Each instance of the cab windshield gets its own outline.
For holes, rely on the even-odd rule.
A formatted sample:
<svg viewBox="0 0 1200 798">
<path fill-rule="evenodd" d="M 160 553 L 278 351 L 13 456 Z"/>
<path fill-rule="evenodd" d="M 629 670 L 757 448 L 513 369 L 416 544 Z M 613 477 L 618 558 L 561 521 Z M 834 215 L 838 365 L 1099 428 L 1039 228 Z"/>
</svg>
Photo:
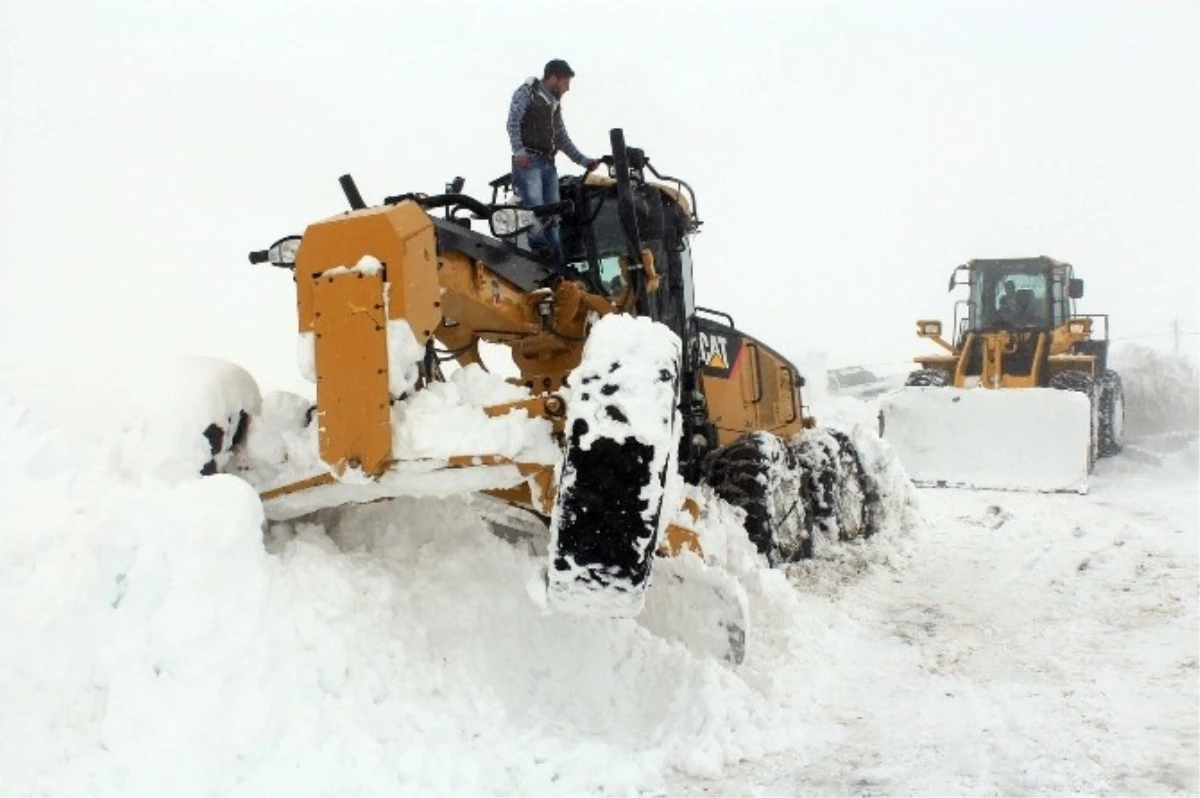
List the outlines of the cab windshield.
<svg viewBox="0 0 1200 798">
<path fill-rule="evenodd" d="M 615 192 L 596 192 L 588 197 L 584 211 L 591 224 L 576 230 L 564 229 L 564 250 L 568 267 L 580 274 L 587 282 L 592 283 L 603 293 L 610 296 L 620 293 L 625 287 L 620 268 L 620 258 L 627 251 L 627 243 L 621 225 Z M 643 246 L 650 248 L 654 254 L 656 263 L 664 263 L 661 233 L 654 230 L 639 213 L 639 227 Z M 593 252 L 597 268 L 594 272 L 587 254 Z M 590 241 L 587 233 L 590 226 Z"/>
<path fill-rule="evenodd" d="M 973 330 L 1000 328 L 1043 329 L 1050 327 L 1050 301 L 1046 270 L 1035 266 L 1023 267 L 1014 265 L 1001 268 L 976 269 L 972 277 L 970 303 Z"/>
</svg>

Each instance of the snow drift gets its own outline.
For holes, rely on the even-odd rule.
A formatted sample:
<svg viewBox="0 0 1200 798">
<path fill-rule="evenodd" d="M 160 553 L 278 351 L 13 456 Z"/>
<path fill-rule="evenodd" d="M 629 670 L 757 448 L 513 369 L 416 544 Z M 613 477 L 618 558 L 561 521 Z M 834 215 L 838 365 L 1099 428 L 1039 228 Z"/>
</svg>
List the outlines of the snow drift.
<svg viewBox="0 0 1200 798">
<path fill-rule="evenodd" d="M 0 556 L 0 638 L 21 656 L 0 659 L 0 771 L 4 793 L 526 793 L 631 792 L 673 770 L 697 776 L 718 774 L 730 763 L 783 750 L 803 732 L 806 703 L 826 679 L 828 650 L 849 644 L 825 608 L 805 607 L 783 572 L 766 569 L 741 528 L 738 512 L 715 502 L 699 524 L 706 551 L 738 579 L 754 618 L 746 662 L 736 671 L 653 633 L 633 619 L 592 619 L 543 612 L 525 591 L 544 565 L 541 557 L 490 535 L 467 499 L 407 498 L 320 514 L 302 522 L 268 525 L 253 487 L 229 475 L 178 480 L 176 470 L 112 471 L 121 447 L 75 440 L 38 422 L 29 410 L 7 403 L 0 418 L 7 445 L 0 454 L 5 481 L 22 486 L 5 505 Z"/>
</svg>

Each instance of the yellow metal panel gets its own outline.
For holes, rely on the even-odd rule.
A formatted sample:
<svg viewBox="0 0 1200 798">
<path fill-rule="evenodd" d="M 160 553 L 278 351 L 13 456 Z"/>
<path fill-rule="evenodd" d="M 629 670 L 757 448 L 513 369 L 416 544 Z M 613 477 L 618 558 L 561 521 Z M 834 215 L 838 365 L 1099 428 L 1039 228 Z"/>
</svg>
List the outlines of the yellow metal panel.
<svg viewBox="0 0 1200 798">
<path fill-rule="evenodd" d="M 350 271 L 332 275 L 317 275 L 309 278 L 314 322 L 320 455 L 339 475 L 348 467 L 359 467 L 366 473 L 377 476 L 387 468 L 391 453 L 390 402 L 389 396 L 386 321 L 383 303 L 383 279 L 380 273 L 371 275 Z"/>
<path fill-rule="evenodd" d="M 299 329 L 303 332 L 314 329 L 312 277 L 339 266 L 352 268 L 368 255 L 383 264 L 386 281 L 390 283 L 387 318 L 407 320 L 419 342 L 425 343 L 441 320 L 440 293 L 438 282 L 436 244 L 433 223 L 421 208 L 412 202 L 403 202 L 396 205 L 370 208 L 341 215 L 310 225 L 305 231 L 296 259 L 297 305 Z"/>
</svg>

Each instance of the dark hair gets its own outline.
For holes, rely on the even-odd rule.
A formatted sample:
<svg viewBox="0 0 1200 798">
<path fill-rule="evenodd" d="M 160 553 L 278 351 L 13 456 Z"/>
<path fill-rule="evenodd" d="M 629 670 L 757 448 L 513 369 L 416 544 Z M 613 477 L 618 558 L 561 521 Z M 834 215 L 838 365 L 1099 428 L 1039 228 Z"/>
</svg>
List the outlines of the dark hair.
<svg viewBox="0 0 1200 798">
<path fill-rule="evenodd" d="M 561 59 L 553 59 L 546 63 L 544 70 L 543 79 L 548 78 L 551 76 L 571 77 L 575 74 L 566 61 Z"/>
</svg>

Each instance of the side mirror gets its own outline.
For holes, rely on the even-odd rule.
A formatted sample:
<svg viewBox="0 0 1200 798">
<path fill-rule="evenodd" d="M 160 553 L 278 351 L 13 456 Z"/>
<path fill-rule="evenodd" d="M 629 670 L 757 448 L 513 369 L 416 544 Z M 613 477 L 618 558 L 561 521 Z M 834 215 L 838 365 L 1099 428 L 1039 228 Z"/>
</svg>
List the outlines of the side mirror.
<svg viewBox="0 0 1200 798">
<path fill-rule="evenodd" d="M 500 238 L 511 237 L 531 229 L 536 223 L 536 217 L 531 211 L 513 206 L 507 206 L 495 209 L 489 217 L 489 226 L 493 236 Z"/>
<path fill-rule="evenodd" d="M 252 264 L 267 263 L 280 268 L 294 269 L 297 254 L 302 237 L 296 234 L 279 239 L 266 250 L 249 252 L 249 262 Z"/>
<path fill-rule="evenodd" d="M 948 291 L 952 291 L 959 284 L 956 280 L 958 272 L 969 270 L 969 266 L 964 264 L 957 267 L 952 271 L 948 285 Z"/>
<path fill-rule="evenodd" d="M 1073 278 L 1069 280 L 1068 287 L 1068 296 L 1073 299 L 1078 299 L 1084 296 L 1084 281 L 1079 278 Z"/>
</svg>

